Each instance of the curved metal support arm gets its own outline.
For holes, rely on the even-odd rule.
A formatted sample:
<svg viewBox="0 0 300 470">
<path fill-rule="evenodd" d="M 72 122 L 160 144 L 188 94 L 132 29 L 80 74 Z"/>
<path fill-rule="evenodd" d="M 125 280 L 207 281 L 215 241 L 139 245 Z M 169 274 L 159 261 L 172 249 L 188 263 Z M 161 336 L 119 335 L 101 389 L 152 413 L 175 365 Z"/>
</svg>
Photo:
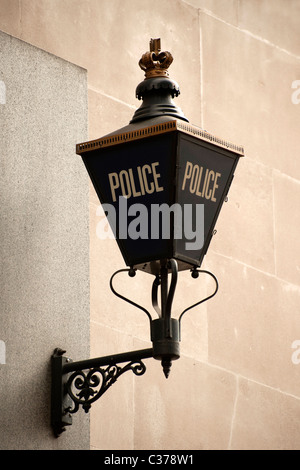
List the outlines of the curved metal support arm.
<svg viewBox="0 0 300 470">
<path fill-rule="evenodd" d="M 166 297 L 164 305 L 163 304 L 161 309 L 158 304 L 158 286 L 161 286 L 165 282 L 166 284 L 166 278 L 162 279 L 163 275 L 157 275 L 153 283 L 152 288 L 152 304 L 157 313 L 158 313 L 159 317 L 163 316 L 167 316 L 167 317 L 171 316 L 171 310 L 177 283 L 178 273 L 178 268 L 176 260 L 170 259 L 168 262 L 169 268 L 171 268 L 171 275 L 172 273 L 170 288 L 166 293 Z M 166 290 L 169 288 L 165 285 Z M 164 289 L 164 287 L 161 288 Z"/>
<path fill-rule="evenodd" d="M 215 280 L 216 286 L 215 290 L 212 294 L 196 303 L 187 308 L 180 314 L 179 319 L 179 323 L 181 323 L 181 320 L 184 314 L 189 310 L 201 304 L 215 296 L 218 290 L 218 281 L 215 275 L 210 272 L 205 270 L 201 270 L 195 269 L 194 271 L 193 269 L 193 274 L 196 273 L 204 273 L 209 275 Z M 198 277 L 198 275 L 194 275 L 193 277 Z"/>
<path fill-rule="evenodd" d="M 171 316 L 171 312 L 173 300 L 174 299 L 175 291 L 177 283 L 178 275 L 178 266 L 176 260 L 172 259 L 169 260 L 172 275 L 171 280 L 171 282 L 168 294 L 166 306 L 166 314 L 169 318 Z"/>
<path fill-rule="evenodd" d="M 117 271 L 111 276 L 110 281 L 110 287 L 113 293 L 118 297 L 132 305 L 140 309 L 145 313 L 146 313 L 149 319 L 151 324 L 152 319 L 151 315 L 148 311 L 147 309 L 140 305 L 129 299 L 117 292 L 113 286 L 113 282 L 112 284 L 113 279 L 118 273 L 123 272 L 128 272 L 131 277 L 135 276 L 136 272 L 131 268 L 127 269 L 121 269 Z"/>
<path fill-rule="evenodd" d="M 138 376 L 142 375 L 146 372 L 146 367 L 142 360 L 148 358 L 153 357 L 153 349 L 151 348 L 91 359 L 75 362 L 63 356 L 65 352 L 57 347 L 52 356 L 52 385 L 51 408 L 51 422 L 55 436 L 58 437 L 65 430 L 65 426 L 72 425 L 72 414 L 76 413 L 81 405 L 85 412 L 88 412 L 92 404 L 102 396 L 117 380 L 122 375 L 127 371 L 131 371 Z"/>
<path fill-rule="evenodd" d="M 160 284 L 161 283 L 159 275 L 157 275 L 153 283 L 152 288 L 152 305 L 160 318 L 161 316 L 161 310 L 158 304 L 158 287 Z"/>
</svg>

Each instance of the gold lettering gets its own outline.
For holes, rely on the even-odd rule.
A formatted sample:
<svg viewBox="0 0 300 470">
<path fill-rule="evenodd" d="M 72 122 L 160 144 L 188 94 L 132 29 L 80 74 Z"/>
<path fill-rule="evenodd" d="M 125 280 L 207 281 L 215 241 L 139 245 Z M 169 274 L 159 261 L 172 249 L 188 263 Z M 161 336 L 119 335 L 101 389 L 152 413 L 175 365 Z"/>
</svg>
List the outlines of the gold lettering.
<svg viewBox="0 0 300 470">
<path fill-rule="evenodd" d="M 116 197 L 115 190 L 119 187 L 119 183 L 118 174 L 116 173 L 111 173 L 108 175 L 109 177 L 110 186 L 111 190 L 112 198 L 114 202 L 116 201 Z"/>
<path fill-rule="evenodd" d="M 207 168 L 205 175 L 205 177 L 202 190 L 201 196 L 204 197 L 206 185 L 208 172 L 209 171 Z"/>
<path fill-rule="evenodd" d="M 131 197 L 131 189 L 129 180 L 128 173 L 126 170 L 122 170 L 119 175 L 120 184 L 121 184 L 122 195 L 127 198 Z M 126 191 L 123 175 L 125 177 L 126 185 L 127 189 Z"/>
<path fill-rule="evenodd" d="M 214 174 L 213 170 L 210 170 L 208 174 L 207 184 L 206 186 L 205 197 L 206 199 L 210 199 L 211 197 L 212 192 L 211 188 L 209 191 L 209 188 L 211 177 L 214 181 Z"/>
<path fill-rule="evenodd" d="M 216 172 L 207 168 L 204 175 L 204 167 L 197 164 L 194 165 L 190 162 L 186 162 L 186 165 L 183 180 L 182 186 L 182 190 L 186 189 L 186 185 L 189 181 L 188 189 L 191 194 L 195 194 L 200 197 L 205 198 L 213 202 L 217 202 L 216 195 L 216 191 L 219 187 L 218 180 L 221 176 L 221 173 Z"/>
<path fill-rule="evenodd" d="M 187 179 L 190 179 L 192 171 L 192 166 L 193 166 L 191 162 L 187 162 L 186 165 L 184 177 L 183 181 L 182 190 L 186 189 L 185 188 L 185 184 Z"/>
<path fill-rule="evenodd" d="M 216 202 L 215 193 L 216 189 L 219 187 L 217 183 L 218 178 L 222 175 L 221 174 L 217 172 L 216 174 L 215 172 L 215 178 L 213 187 L 211 200 L 214 202 Z"/>
<path fill-rule="evenodd" d="M 139 165 L 137 168 L 138 174 L 141 190 L 141 194 L 144 195 L 145 195 L 145 190 L 144 186 L 142 172 L 141 173 L 141 168 Z"/>
<path fill-rule="evenodd" d="M 161 175 L 157 173 L 157 171 L 155 167 L 159 165 L 159 162 L 154 162 L 156 163 L 152 163 L 152 168 L 154 180 L 156 191 L 157 192 L 163 191 L 164 189 L 164 188 L 159 186 L 158 180 L 161 176 Z"/>
<path fill-rule="evenodd" d="M 112 198 L 114 202 L 117 200 L 117 189 L 125 198 L 135 197 L 139 197 L 146 194 L 146 193 L 151 194 L 154 192 L 159 192 L 164 190 L 164 189 L 160 182 L 161 175 L 159 172 L 159 162 L 153 162 L 155 163 L 147 164 L 136 168 L 131 168 L 127 170 L 123 169 L 118 174 L 117 172 L 109 173 L 108 176 Z"/>
<path fill-rule="evenodd" d="M 142 171 L 144 183 L 145 189 L 148 194 L 150 194 L 154 192 L 154 183 L 152 182 L 151 181 L 150 186 L 149 188 L 147 177 L 145 171 L 146 173 L 146 169 L 150 175 L 152 172 L 151 168 L 149 165 L 145 165 L 142 167 Z"/>
<path fill-rule="evenodd" d="M 197 186 L 196 194 L 197 196 L 201 196 L 201 192 L 199 191 L 200 185 L 202 179 L 203 167 L 200 167 L 200 173 Z"/>
<path fill-rule="evenodd" d="M 132 190 L 132 195 L 133 197 L 137 197 L 141 195 L 141 192 L 137 192 L 136 189 L 133 175 L 133 171 L 134 170 L 130 169 L 128 170 L 131 184 Z"/>
<path fill-rule="evenodd" d="M 197 184 L 197 181 L 199 173 L 199 167 L 198 165 L 194 165 L 193 169 L 192 174 L 190 185 L 190 192 L 193 193 L 195 192 Z M 196 172 L 196 176 L 195 174 Z"/>
</svg>

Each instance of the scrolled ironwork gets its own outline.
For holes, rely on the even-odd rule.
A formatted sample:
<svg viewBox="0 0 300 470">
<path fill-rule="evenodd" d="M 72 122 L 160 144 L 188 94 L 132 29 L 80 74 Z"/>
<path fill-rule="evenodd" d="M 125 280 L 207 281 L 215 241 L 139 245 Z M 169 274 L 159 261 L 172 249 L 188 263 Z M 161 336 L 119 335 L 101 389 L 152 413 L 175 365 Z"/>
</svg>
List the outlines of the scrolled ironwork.
<svg viewBox="0 0 300 470">
<path fill-rule="evenodd" d="M 136 375 L 139 376 L 144 374 L 146 370 L 146 365 L 140 360 L 132 361 L 122 367 L 116 364 L 110 364 L 106 367 L 94 367 L 86 372 L 82 370 L 76 371 L 70 375 L 66 384 L 66 392 L 72 400 L 74 404 L 73 408 L 69 407 L 66 411 L 72 414 L 78 412 L 80 405 L 84 410 L 87 413 L 91 407 L 92 403 L 99 399 L 121 375 L 130 370 Z"/>
<path fill-rule="evenodd" d="M 116 296 L 132 305 L 142 310 L 148 317 L 151 325 L 152 318 L 151 315 L 148 311 L 147 309 L 128 298 L 122 295 L 118 292 L 115 289 L 113 285 L 113 280 L 116 275 L 122 272 L 128 272 L 128 273 L 130 277 L 134 277 L 135 275 L 136 270 L 132 268 L 127 269 L 126 267 L 126 269 L 122 269 L 118 270 L 111 276 L 110 281 L 110 288 L 111 290 Z"/>
<path fill-rule="evenodd" d="M 179 318 L 179 322 L 180 324 L 183 316 L 187 311 L 192 309 L 210 299 L 215 296 L 218 290 L 219 286 L 218 281 L 215 275 L 209 271 L 197 269 L 196 268 L 191 270 L 191 274 L 193 278 L 197 278 L 201 272 L 202 273 L 207 274 L 213 278 L 215 282 L 216 286 L 214 292 L 210 295 L 192 305 L 188 307 L 180 314 Z"/>
</svg>

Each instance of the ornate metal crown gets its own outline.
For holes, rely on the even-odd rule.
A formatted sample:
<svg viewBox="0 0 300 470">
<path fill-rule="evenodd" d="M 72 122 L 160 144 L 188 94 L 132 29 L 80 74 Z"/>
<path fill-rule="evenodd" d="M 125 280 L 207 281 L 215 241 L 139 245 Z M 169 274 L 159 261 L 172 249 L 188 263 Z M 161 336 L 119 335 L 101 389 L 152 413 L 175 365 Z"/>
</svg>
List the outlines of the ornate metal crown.
<svg viewBox="0 0 300 470">
<path fill-rule="evenodd" d="M 150 39 L 150 51 L 143 54 L 139 62 L 139 65 L 142 70 L 145 71 L 145 78 L 164 77 L 168 77 L 169 75 L 168 70 L 167 70 L 173 61 L 173 57 L 171 53 L 167 51 L 161 52 L 161 42 L 160 38 L 158 39 Z"/>
</svg>

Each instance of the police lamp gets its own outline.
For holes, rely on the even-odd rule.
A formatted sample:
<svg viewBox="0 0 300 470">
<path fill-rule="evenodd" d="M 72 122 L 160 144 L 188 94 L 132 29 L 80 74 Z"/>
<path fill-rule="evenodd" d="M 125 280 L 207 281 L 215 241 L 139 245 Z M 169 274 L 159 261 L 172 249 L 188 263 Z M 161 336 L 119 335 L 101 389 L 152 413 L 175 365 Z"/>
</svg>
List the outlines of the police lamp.
<svg viewBox="0 0 300 470">
<path fill-rule="evenodd" d="M 67 361 L 62 350 L 56 350 L 53 355 L 53 391 L 55 395 L 52 424 L 58 436 L 64 427 L 72 423 L 72 415 L 81 405 L 87 412 L 92 403 L 102 395 L 124 371 L 131 370 L 137 375 L 142 375 L 146 369 L 142 360 L 152 357 L 161 361 L 164 373 L 168 377 L 172 362 L 180 357 L 180 327 L 183 313 L 217 294 L 218 286 L 217 278 L 211 273 L 200 269 L 213 235 L 217 219 L 230 187 L 239 158 L 244 155 L 243 147 L 225 141 L 191 124 L 173 100 L 180 94 L 178 83 L 169 77 L 168 69 L 174 59 L 169 51 L 161 51 L 160 39 L 150 39 L 150 50 L 142 55 L 138 65 L 145 73 L 145 79 L 136 87 L 136 97 L 143 102 L 133 115 L 129 124 L 99 139 L 77 144 L 76 153 L 80 155 L 100 201 L 126 265 L 111 276 L 110 287 L 114 294 L 145 312 L 149 318 L 152 347 L 145 350 L 76 362 Z M 172 304 L 179 272 L 189 270 L 193 278 L 197 278 L 201 271 L 214 278 L 216 290 L 208 297 L 185 309 L 177 319 L 171 317 Z M 116 275 L 126 270 L 131 277 L 141 270 L 153 277 L 152 302 L 156 318 L 143 307 L 121 295 L 114 289 L 113 280 Z"/>
</svg>

